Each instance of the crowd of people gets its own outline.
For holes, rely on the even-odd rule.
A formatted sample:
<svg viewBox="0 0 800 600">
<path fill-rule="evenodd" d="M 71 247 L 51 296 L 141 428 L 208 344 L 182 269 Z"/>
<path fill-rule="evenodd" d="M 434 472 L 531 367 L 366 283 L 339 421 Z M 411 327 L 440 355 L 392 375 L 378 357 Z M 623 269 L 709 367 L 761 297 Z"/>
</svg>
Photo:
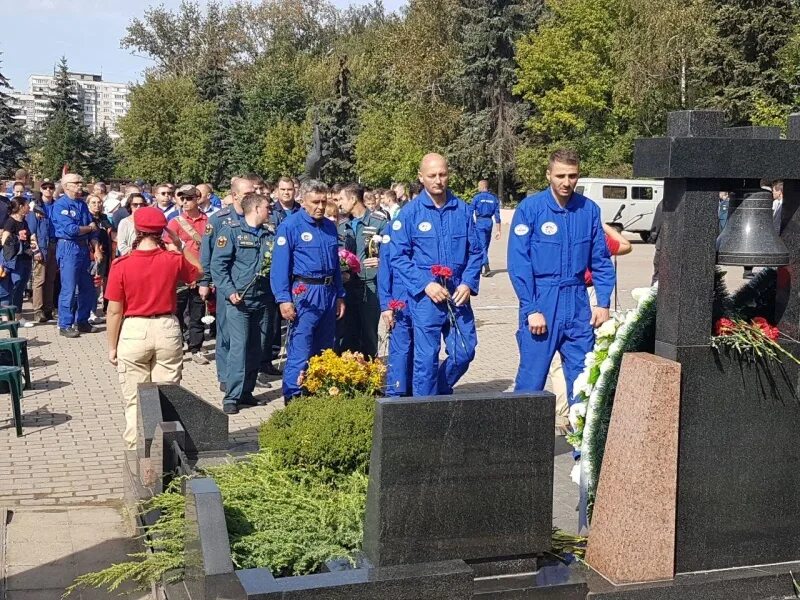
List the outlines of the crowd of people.
<svg viewBox="0 0 800 600">
<path fill-rule="evenodd" d="M 20 169 L 11 185 L 11 198 L 0 197 L 0 218 L 4 223 L 0 298 L 19 306 L 32 272 L 34 321 L 44 323 L 57 318 L 60 335 L 70 338 L 94 332 L 105 314 L 110 360 L 118 369 L 126 406 L 126 442 L 132 447 L 136 435 L 136 384 L 149 381 L 179 382 L 184 359 L 208 366 L 206 339 L 215 338 L 214 354 L 224 413 L 236 414 L 242 406 L 262 403 L 253 390 L 280 377 L 286 403 L 300 395 L 309 357 L 329 348 L 362 353 L 367 359 L 379 356 L 379 322 L 389 331 L 386 396 L 450 394 L 473 360 L 478 340 L 470 298 L 479 294 L 480 278 L 490 276 L 489 244 L 501 236 L 500 202 L 483 180 L 470 204 L 462 201 L 448 188 L 449 166 L 443 155 L 429 154 L 420 162 L 418 182 L 370 191 L 355 183 L 329 186 L 319 181 L 282 177 L 273 184 L 252 173 L 232 179 L 229 192 L 220 198 L 210 184 L 134 183 L 115 190 L 100 181 L 89 186 L 78 174 L 65 174 L 58 183 L 42 180 L 35 193 L 28 174 Z M 604 230 L 596 204 L 574 192 L 580 161 L 574 152 L 562 151 L 553 154 L 548 171 L 549 189 L 525 199 L 516 211 L 509 238 L 509 275 L 520 301 L 518 390 L 542 389 L 556 354 L 562 358 L 567 400 L 593 339 L 592 330 L 609 318 L 610 295 L 616 281 L 608 250 L 624 253 L 627 241 L 614 230 Z M 596 290 L 594 307 L 590 307 L 587 287 Z M 286 353 L 283 371 L 276 364 L 282 350 Z M 443 343 L 446 359 L 439 361 Z"/>
</svg>

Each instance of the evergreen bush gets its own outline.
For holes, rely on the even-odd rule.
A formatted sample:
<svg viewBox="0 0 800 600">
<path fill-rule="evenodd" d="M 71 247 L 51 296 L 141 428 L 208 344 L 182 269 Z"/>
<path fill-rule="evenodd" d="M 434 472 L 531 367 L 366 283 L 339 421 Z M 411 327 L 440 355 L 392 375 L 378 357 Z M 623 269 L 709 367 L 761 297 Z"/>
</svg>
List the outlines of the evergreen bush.
<svg viewBox="0 0 800 600">
<path fill-rule="evenodd" d="M 277 412 L 261 426 L 259 438 L 261 448 L 270 450 L 286 464 L 314 469 L 323 474 L 331 475 L 358 472 L 367 473 L 371 449 L 375 398 L 369 395 L 350 397 L 340 396 L 313 396 L 293 400 L 286 409 Z"/>
</svg>

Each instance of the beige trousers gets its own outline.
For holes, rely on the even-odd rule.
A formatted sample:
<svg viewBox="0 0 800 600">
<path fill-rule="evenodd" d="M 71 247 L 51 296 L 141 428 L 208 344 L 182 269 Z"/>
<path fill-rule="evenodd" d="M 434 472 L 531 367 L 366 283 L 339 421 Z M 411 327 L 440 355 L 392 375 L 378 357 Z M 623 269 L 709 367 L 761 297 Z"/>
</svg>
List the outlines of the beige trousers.
<svg viewBox="0 0 800 600">
<path fill-rule="evenodd" d="M 567 395 L 567 387 L 562 365 L 560 353 L 556 352 L 551 363 L 549 374 L 552 392 L 556 397 L 556 429 L 563 433 L 569 426 L 569 405 Z M 589 298 L 590 306 L 594 307 L 597 303 L 595 290 L 593 286 L 587 288 Z"/>
<path fill-rule="evenodd" d="M 183 363 L 183 347 L 181 331 L 176 316 L 171 315 L 151 318 L 139 317 L 124 318 L 117 347 L 118 371 L 124 400 L 126 425 L 123 437 L 128 449 L 135 449 L 137 429 L 137 388 L 139 383 L 155 382 L 160 383 L 180 383 Z"/>
</svg>

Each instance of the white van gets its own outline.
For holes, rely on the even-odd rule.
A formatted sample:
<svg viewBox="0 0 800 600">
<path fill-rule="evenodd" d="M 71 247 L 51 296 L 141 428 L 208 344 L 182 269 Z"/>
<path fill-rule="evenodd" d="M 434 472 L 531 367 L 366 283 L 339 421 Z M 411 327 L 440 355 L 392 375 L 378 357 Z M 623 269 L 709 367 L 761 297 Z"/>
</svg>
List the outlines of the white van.
<svg viewBox="0 0 800 600">
<path fill-rule="evenodd" d="M 664 181 L 648 180 L 581 178 L 576 188 L 577 192 L 590 198 L 601 208 L 603 223 L 614 224 L 626 231 L 638 233 L 645 242 L 649 241 L 650 231 L 656 207 L 663 197 Z"/>
</svg>

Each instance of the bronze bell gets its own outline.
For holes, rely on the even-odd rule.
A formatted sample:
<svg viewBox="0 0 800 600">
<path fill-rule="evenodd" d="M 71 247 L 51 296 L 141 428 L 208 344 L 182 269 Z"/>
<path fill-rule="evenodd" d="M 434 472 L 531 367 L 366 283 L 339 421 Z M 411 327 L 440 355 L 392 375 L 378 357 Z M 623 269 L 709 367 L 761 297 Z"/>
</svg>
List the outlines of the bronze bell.
<svg viewBox="0 0 800 600">
<path fill-rule="evenodd" d="M 722 265 L 751 266 L 757 267 L 782 266 L 789 263 L 789 252 L 783 241 L 777 234 L 773 223 L 772 194 L 766 190 L 742 195 L 738 194 L 730 200 L 731 212 L 725 228 L 717 240 L 717 264 Z"/>
</svg>

